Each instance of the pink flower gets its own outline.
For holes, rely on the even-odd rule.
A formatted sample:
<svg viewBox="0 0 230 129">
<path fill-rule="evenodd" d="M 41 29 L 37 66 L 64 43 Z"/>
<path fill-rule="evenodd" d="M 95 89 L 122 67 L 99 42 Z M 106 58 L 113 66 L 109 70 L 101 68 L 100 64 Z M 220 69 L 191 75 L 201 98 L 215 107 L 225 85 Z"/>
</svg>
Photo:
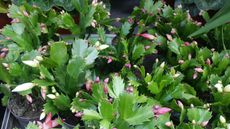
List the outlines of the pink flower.
<svg viewBox="0 0 230 129">
<path fill-rule="evenodd" d="M 59 125 L 57 121 L 58 119 L 57 118 L 53 120 L 52 119 L 52 115 L 53 114 L 49 113 L 46 118 L 44 123 L 39 122 L 38 120 L 37 123 L 38 124 L 40 129 L 50 129 L 55 127 Z"/>
<path fill-rule="evenodd" d="M 107 61 L 108 64 L 112 62 L 113 61 L 111 57 L 109 57 Z"/>
<path fill-rule="evenodd" d="M 194 69 L 196 72 L 201 73 L 203 72 L 203 69 L 199 67 L 198 67 Z"/>
<path fill-rule="evenodd" d="M 24 16 L 28 17 L 29 16 L 28 12 L 24 10 L 23 12 Z"/>
<path fill-rule="evenodd" d="M 171 111 L 171 109 L 166 107 L 161 107 L 157 105 L 153 107 L 154 116 L 159 117 L 161 115 L 163 115 Z"/>
<path fill-rule="evenodd" d="M 137 36 L 140 36 L 150 40 L 152 40 L 156 38 L 155 36 L 147 33 L 142 33 L 144 34 L 137 34 Z"/>
</svg>

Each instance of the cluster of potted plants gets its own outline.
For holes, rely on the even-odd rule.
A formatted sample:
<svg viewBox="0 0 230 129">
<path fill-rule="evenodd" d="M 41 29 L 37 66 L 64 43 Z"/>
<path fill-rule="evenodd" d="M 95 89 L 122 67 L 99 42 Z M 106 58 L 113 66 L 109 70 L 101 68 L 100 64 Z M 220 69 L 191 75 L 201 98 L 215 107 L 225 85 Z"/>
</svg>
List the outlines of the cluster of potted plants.
<svg viewBox="0 0 230 129">
<path fill-rule="evenodd" d="M 95 0 L 70 0 L 71 14 L 63 5 L 57 4 L 45 9 L 30 2 L 17 5 L 9 5 L 8 15 L 12 20 L 11 24 L 4 27 L 1 31 L 2 36 L 0 42 L 2 46 L 0 54 L 0 91 L 4 94 L 3 103 L 19 121 L 22 128 L 32 129 L 67 128 L 133 129 L 176 128 L 180 129 L 225 128 L 230 128 L 229 118 L 230 74 L 230 52 L 228 46 L 224 45 L 214 49 L 212 44 L 207 46 L 205 42 L 213 42 L 208 39 L 214 35 L 213 39 L 219 39 L 219 33 L 223 41 L 228 42 L 228 37 L 222 33 L 228 30 L 228 25 L 223 25 L 222 29 L 218 29 L 199 35 L 194 38 L 189 36 L 201 27 L 201 23 L 194 21 L 189 14 L 180 7 L 174 9 L 160 1 L 142 0 L 139 7 L 135 7 L 131 15 L 127 18 L 109 19 L 110 13 L 103 2 Z M 72 36 L 63 36 L 58 33 L 61 28 L 70 32 Z M 112 42 L 108 42 L 107 32 L 117 35 Z M 122 27 L 114 27 L 111 22 L 120 22 Z M 98 38 L 90 38 L 92 33 L 98 34 Z"/>
</svg>

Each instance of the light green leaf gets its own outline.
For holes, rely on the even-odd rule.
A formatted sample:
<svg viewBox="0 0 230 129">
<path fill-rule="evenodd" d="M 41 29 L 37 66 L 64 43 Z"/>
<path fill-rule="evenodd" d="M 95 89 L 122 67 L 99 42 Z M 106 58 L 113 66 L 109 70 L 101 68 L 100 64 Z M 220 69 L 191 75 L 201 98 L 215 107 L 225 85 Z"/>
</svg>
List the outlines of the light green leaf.
<svg viewBox="0 0 230 129">
<path fill-rule="evenodd" d="M 137 109 L 132 116 L 125 119 L 130 125 L 139 125 L 144 123 L 145 122 L 150 121 L 150 117 L 151 119 L 154 115 L 152 110 L 152 106 L 145 106 L 143 107 L 138 107 Z"/>
<path fill-rule="evenodd" d="M 135 44 L 134 48 L 132 52 L 132 59 L 135 60 L 136 60 L 142 56 L 143 56 L 143 55 L 145 51 L 144 45 L 140 44 L 136 45 Z"/>
<path fill-rule="evenodd" d="M 171 51 L 179 55 L 179 53 L 180 55 L 179 46 L 175 39 L 174 40 L 168 43 L 168 46 Z"/>
<path fill-rule="evenodd" d="M 99 104 L 99 112 L 100 114 L 103 118 L 104 119 L 108 121 L 111 121 L 113 118 L 113 112 L 114 114 L 113 109 L 113 105 L 109 102 L 106 100 L 102 100 Z"/>
<path fill-rule="evenodd" d="M 54 79 L 53 75 L 49 72 L 47 68 L 42 65 L 41 64 L 39 68 L 42 75 L 43 76 L 47 78 L 47 79 L 54 80 Z"/>
<path fill-rule="evenodd" d="M 118 97 L 119 97 L 120 94 L 124 92 L 124 88 L 125 86 L 122 78 L 117 76 L 114 76 L 113 79 L 112 83 L 113 91 L 117 98 Z"/>
<path fill-rule="evenodd" d="M 64 64 L 64 62 L 65 64 L 68 58 L 67 49 L 67 48 L 65 43 L 63 42 L 56 42 L 51 44 L 50 52 L 50 56 L 51 60 L 52 60 L 59 65 L 59 66 Z"/>
<path fill-rule="evenodd" d="M 69 110 L 71 105 L 71 102 L 69 97 L 62 94 L 58 96 L 56 96 L 56 97 L 53 101 L 54 105 L 59 109 L 62 110 Z"/>
<path fill-rule="evenodd" d="M 84 109 L 83 114 L 84 114 L 82 118 L 82 119 L 87 121 L 88 120 L 101 120 L 102 118 L 102 116 L 97 112 L 93 110 Z"/>
<path fill-rule="evenodd" d="M 107 120 L 102 120 L 100 123 L 100 129 L 110 129 L 110 125 L 111 123 Z"/>
<path fill-rule="evenodd" d="M 131 28 L 131 24 L 129 22 L 125 22 L 122 26 L 121 30 L 121 34 L 125 36 L 129 33 L 129 31 Z"/>
<path fill-rule="evenodd" d="M 51 86 L 57 84 L 55 82 L 51 82 L 44 80 L 34 79 L 36 80 L 31 81 L 37 85 L 42 86 Z"/>
<path fill-rule="evenodd" d="M 189 120 L 192 121 L 194 120 L 199 124 L 203 123 L 201 122 L 209 121 L 211 119 L 212 115 L 212 113 L 207 110 L 203 109 L 193 108 L 189 108 L 191 109 L 188 109 L 187 115 Z"/>
<path fill-rule="evenodd" d="M 121 118 L 126 119 L 132 116 L 134 112 L 133 113 L 133 108 L 135 100 L 133 99 L 135 99 L 133 95 L 132 94 L 124 93 L 125 94 L 121 94 L 119 97 L 119 108 L 118 108 L 120 115 Z"/>
<path fill-rule="evenodd" d="M 76 39 L 73 43 L 72 53 L 73 57 L 78 57 L 76 56 L 84 58 L 86 51 L 88 47 L 88 45 L 87 41 L 82 39 L 78 39 L 77 41 Z"/>
<path fill-rule="evenodd" d="M 15 33 L 18 33 L 16 34 L 20 35 L 24 32 L 25 26 L 23 23 L 16 23 L 12 24 L 12 27 Z"/>
<path fill-rule="evenodd" d="M 74 78 L 78 78 L 80 74 L 84 72 L 85 70 L 85 65 L 86 67 L 85 62 L 82 58 L 78 57 L 77 57 L 72 59 L 71 59 L 68 64 L 67 67 L 67 72 L 70 76 Z"/>
</svg>

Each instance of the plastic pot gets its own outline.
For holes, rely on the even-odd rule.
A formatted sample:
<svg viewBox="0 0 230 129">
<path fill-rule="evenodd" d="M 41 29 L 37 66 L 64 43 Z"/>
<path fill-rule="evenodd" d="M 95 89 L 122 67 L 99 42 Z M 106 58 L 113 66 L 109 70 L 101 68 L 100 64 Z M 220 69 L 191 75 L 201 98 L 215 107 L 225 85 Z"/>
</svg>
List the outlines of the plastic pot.
<svg viewBox="0 0 230 129">
<path fill-rule="evenodd" d="M 39 120 L 39 116 L 35 116 L 30 118 L 26 117 L 22 117 L 17 115 L 13 112 L 12 113 L 11 109 L 9 109 L 10 111 L 17 120 L 19 123 L 21 128 L 25 128 L 30 121 L 38 121 Z"/>
</svg>

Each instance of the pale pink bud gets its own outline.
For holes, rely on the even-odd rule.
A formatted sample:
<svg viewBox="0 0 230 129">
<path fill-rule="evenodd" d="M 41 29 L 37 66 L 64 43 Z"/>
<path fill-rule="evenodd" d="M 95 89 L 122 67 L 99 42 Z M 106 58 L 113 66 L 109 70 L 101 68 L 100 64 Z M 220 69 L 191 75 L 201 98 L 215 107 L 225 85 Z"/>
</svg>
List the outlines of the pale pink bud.
<svg viewBox="0 0 230 129">
<path fill-rule="evenodd" d="M 133 22 L 134 22 L 132 18 L 129 18 L 128 21 L 131 25 Z"/>
<path fill-rule="evenodd" d="M 12 23 L 16 23 L 20 22 L 18 18 L 16 18 L 12 20 L 11 23 L 14 24 Z"/>
<path fill-rule="evenodd" d="M 208 58 L 206 61 L 207 66 L 208 65 L 211 65 L 211 60 Z"/>
<path fill-rule="evenodd" d="M 107 61 L 108 64 L 112 62 L 113 61 L 111 57 L 109 57 Z"/>
<path fill-rule="evenodd" d="M 155 36 L 147 33 L 142 33 L 144 34 L 137 34 L 137 36 L 140 36 L 150 40 L 152 40 L 156 38 Z"/>
<path fill-rule="evenodd" d="M 199 67 L 193 69 L 195 70 L 195 71 L 199 73 L 202 73 L 203 71 L 203 69 Z"/>
<path fill-rule="evenodd" d="M 189 46 L 191 44 L 188 42 L 184 42 L 185 47 L 186 46 Z"/>
<path fill-rule="evenodd" d="M 82 112 L 78 112 L 74 115 L 77 117 L 82 117 L 83 115 L 83 113 Z"/>
<path fill-rule="evenodd" d="M 92 80 L 88 80 L 85 85 L 87 91 L 91 91 L 92 89 Z"/>
<path fill-rule="evenodd" d="M 145 50 L 149 49 L 151 46 L 147 45 L 146 47 L 145 45 Z"/>
<path fill-rule="evenodd" d="M 196 71 L 193 75 L 193 79 L 196 79 L 198 75 Z"/>
<path fill-rule="evenodd" d="M 29 16 L 28 12 L 24 10 L 23 12 L 24 16 L 28 17 Z"/>
<path fill-rule="evenodd" d="M 124 65 L 126 66 L 125 67 L 129 69 L 131 68 L 131 64 L 129 63 Z"/>
<path fill-rule="evenodd" d="M 177 103 L 179 107 L 183 110 L 184 108 L 184 106 L 182 102 L 178 100 Z"/>
<path fill-rule="evenodd" d="M 126 88 L 126 90 L 128 93 L 132 93 L 134 90 L 132 86 L 130 86 Z"/>
<path fill-rule="evenodd" d="M 100 82 L 100 78 L 97 76 L 95 80 L 96 83 L 99 83 Z"/>
<path fill-rule="evenodd" d="M 0 58 L 5 58 L 6 57 L 6 53 L 5 52 L 1 52 L 3 53 L 0 53 Z"/>
<path fill-rule="evenodd" d="M 166 122 L 165 124 L 168 128 L 169 127 L 173 125 L 172 122 L 168 121 L 170 122 Z"/>
<path fill-rule="evenodd" d="M 177 29 L 173 28 L 172 27 L 171 34 L 176 34 L 176 30 Z"/>
<path fill-rule="evenodd" d="M 2 47 L 1 52 L 8 52 L 10 50 L 7 48 L 3 48 Z"/>
<path fill-rule="evenodd" d="M 204 127 L 208 124 L 209 121 L 205 121 L 201 123 L 201 126 Z"/>
<path fill-rule="evenodd" d="M 183 64 L 184 62 L 184 60 L 179 60 L 178 62 L 179 64 Z"/>
<path fill-rule="evenodd" d="M 44 100 L 45 98 L 46 100 L 46 94 L 47 90 L 46 87 L 42 87 L 41 90 L 41 94 Z"/>
<path fill-rule="evenodd" d="M 106 84 L 103 89 L 105 94 L 108 94 L 108 86 Z"/>
<path fill-rule="evenodd" d="M 26 98 L 29 103 L 32 103 L 33 101 L 31 96 L 30 95 L 26 95 Z"/>
<path fill-rule="evenodd" d="M 172 36 L 168 34 L 166 34 L 167 39 L 171 41 L 173 40 Z"/>
<path fill-rule="evenodd" d="M 105 78 L 107 79 L 104 79 L 104 83 L 106 83 L 106 85 L 109 81 L 109 78 Z"/>
<path fill-rule="evenodd" d="M 84 102 L 86 100 L 81 98 L 79 100 L 80 102 Z"/>
</svg>

